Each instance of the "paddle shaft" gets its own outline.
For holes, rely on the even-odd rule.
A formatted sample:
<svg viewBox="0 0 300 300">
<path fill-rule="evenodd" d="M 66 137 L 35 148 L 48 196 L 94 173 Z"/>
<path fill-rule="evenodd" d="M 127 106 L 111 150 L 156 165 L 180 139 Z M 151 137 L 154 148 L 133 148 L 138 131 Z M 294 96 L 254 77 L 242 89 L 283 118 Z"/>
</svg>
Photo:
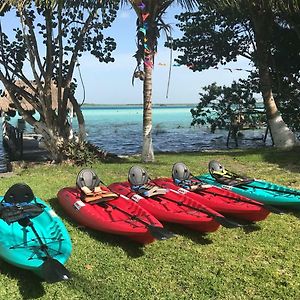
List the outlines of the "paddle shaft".
<svg viewBox="0 0 300 300">
<path fill-rule="evenodd" d="M 177 204 L 180 206 L 182 206 L 193 209 L 197 211 L 205 213 L 207 216 L 211 217 L 221 224 L 225 227 L 227 226 L 229 228 L 235 227 L 239 227 L 239 224 L 236 223 L 232 221 L 228 220 L 224 216 L 220 214 L 220 215 L 213 214 L 213 213 L 206 210 L 207 209 L 196 208 L 193 206 L 188 205 L 183 203 L 184 202 L 178 202 L 178 201 L 163 197 L 166 199 L 166 200 Z M 161 202 L 161 200 L 156 198 L 155 195 L 154 197 L 150 197 L 150 199 L 155 200 L 153 201 Z M 130 192 L 125 195 L 130 198 L 130 193 L 132 192 Z"/>
<path fill-rule="evenodd" d="M 118 210 L 123 213 L 132 218 L 132 220 L 135 220 L 146 226 L 155 226 L 151 224 L 147 222 L 146 222 L 135 215 L 132 214 L 120 208 L 115 205 L 109 203 L 105 203 L 105 205 L 107 205 L 113 208 L 114 209 Z"/>
<path fill-rule="evenodd" d="M 235 187 L 239 188 L 248 187 L 263 190 L 275 192 L 291 195 L 300 196 L 300 192 L 288 191 L 280 190 L 264 187 L 260 187 L 253 185 L 249 185 L 248 186 L 249 182 L 244 182 L 246 183 L 241 182 L 241 184 L 233 185 Z M 242 176 L 239 175 L 233 172 L 232 172 L 225 170 L 229 173 L 228 177 L 229 176 L 233 177 L 233 179 L 242 179 Z M 252 182 L 255 181 L 254 178 Z"/>
<path fill-rule="evenodd" d="M 237 197 L 226 195 L 221 194 L 214 192 L 206 191 L 208 190 L 202 191 L 200 190 L 196 192 L 199 193 L 203 193 L 201 194 L 207 193 L 212 194 L 214 196 L 219 196 L 234 200 L 238 201 L 239 202 L 243 202 L 259 206 L 264 206 L 264 204 L 256 201 L 252 201 L 251 199 L 244 199 Z M 215 180 L 211 179 L 207 179 L 213 182 Z"/>
<path fill-rule="evenodd" d="M 171 200 L 173 199 L 166 198 L 162 196 L 164 199 L 173 203 L 175 203 L 179 206 L 181 206 L 193 209 L 197 211 L 205 213 L 208 216 L 213 218 L 215 217 L 227 219 L 225 217 L 221 215 L 217 215 L 202 208 L 197 208 L 193 206 L 186 204 L 181 201 Z M 156 196 L 150 198 L 156 201 L 161 202 L 161 200 L 156 198 Z"/>
<path fill-rule="evenodd" d="M 147 226 L 155 226 L 151 224 L 150 224 L 147 222 L 146 222 L 139 218 L 137 216 L 130 213 L 122 209 L 121 209 L 115 205 L 112 204 L 107 202 L 108 203 L 104 203 L 107 205 L 113 208 L 114 209 L 118 210 L 123 213 L 131 217 L 132 219 L 137 221 Z M 116 194 L 120 197 L 122 197 L 122 195 L 118 193 L 114 192 Z M 102 184 L 106 186 L 103 181 L 102 181 L 99 179 Z M 127 198 L 127 195 L 126 196 Z"/>
<path fill-rule="evenodd" d="M 163 231 L 164 229 L 163 227 L 159 227 L 151 224 L 130 213 L 114 205 L 109 203 L 105 203 L 105 205 L 107 205 L 113 208 L 114 209 L 118 210 L 126 215 L 131 217 L 133 221 L 134 220 L 135 220 L 146 226 L 148 228 L 155 229 Z M 101 183 L 105 186 L 106 186 L 103 181 L 100 180 L 100 184 Z M 123 195 L 113 192 L 120 197 Z M 99 203 L 98 205 L 100 205 Z"/>
<path fill-rule="evenodd" d="M 162 227 L 160 227 L 150 224 L 147 222 L 146 222 L 135 215 L 131 214 L 124 210 L 112 204 L 106 203 L 106 204 L 114 209 L 118 210 L 125 214 L 126 215 L 130 216 L 132 219 L 137 221 L 144 225 L 149 231 L 151 235 L 155 238 L 159 240 L 164 240 L 174 236 L 174 234 L 173 233 L 168 231 Z"/>
<path fill-rule="evenodd" d="M 32 230 L 38 241 L 41 247 L 41 250 L 45 253 L 47 258 L 51 258 L 51 256 L 48 251 L 47 248 L 48 248 L 46 244 L 44 243 L 43 242 L 40 236 L 34 226 L 32 221 L 28 218 L 26 218 L 19 221 L 20 225 L 25 226 L 29 226 Z"/>
<path fill-rule="evenodd" d="M 236 201 L 247 203 L 261 207 L 262 207 L 274 213 L 278 214 L 282 214 L 284 212 L 280 210 L 271 205 L 262 203 L 258 201 L 253 201 L 250 199 L 244 199 L 238 198 L 231 196 L 227 196 L 213 192 L 206 191 L 204 192 L 203 190 L 202 194 L 206 192 L 216 196 L 221 196 L 225 197 L 229 199 L 232 199 Z M 239 186 L 242 189 L 247 189 L 247 187 Z M 213 179 L 209 179 L 207 180 L 214 181 Z M 196 192 L 199 193 L 201 193 L 201 191 Z"/>
<path fill-rule="evenodd" d="M 200 194 L 204 194 L 206 193 L 210 194 L 214 196 L 218 196 L 225 197 L 225 198 L 235 200 L 235 201 L 247 203 L 259 206 L 264 206 L 264 204 L 255 201 L 255 202 L 249 199 L 248 201 L 248 199 L 244 199 L 237 197 L 226 195 L 221 194 L 214 192 L 206 191 L 207 190 L 203 191 L 198 191 L 196 192 Z"/>
<path fill-rule="evenodd" d="M 284 194 L 299 196 L 300 196 L 300 193 L 291 191 L 288 191 L 273 189 L 265 187 L 251 186 L 246 184 L 242 184 L 240 185 L 234 186 L 238 188 L 249 187 L 256 189 L 264 190 L 268 191 L 277 192 Z"/>
</svg>

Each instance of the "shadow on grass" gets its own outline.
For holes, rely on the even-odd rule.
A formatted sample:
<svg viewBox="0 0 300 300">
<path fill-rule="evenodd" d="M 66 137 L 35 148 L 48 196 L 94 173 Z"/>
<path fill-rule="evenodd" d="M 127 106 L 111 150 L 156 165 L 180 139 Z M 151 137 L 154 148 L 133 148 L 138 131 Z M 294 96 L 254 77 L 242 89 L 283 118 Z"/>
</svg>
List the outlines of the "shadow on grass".
<svg viewBox="0 0 300 300">
<path fill-rule="evenodd" d="M 181 235 L 186 237 L 196 243 L 203 245 L 211 244 L 212 242 L 207 234 L 199 232 L 183 226 L 184 225 L 179 224 L 169 223 L 164 223 L 164 227 L 177 235 Z"/>
<path fill-rule="evenodd" d="M 132 258 L 136 258 L 140 257 L 144 255 L 144 246 L 125 236 L 117 235 L 93 230 L 86 228 L 82 228 L 82 231 L 86 232 L 89 236 L 97 241 L 100 241 L 105 244 L 109 244 L 116 247 L 120 247 L 126 252 L 128 256 Z"/>
<path fill-rule="evenodd" d="M 298 207 L 293 207 L 279 206 L 275 206 L 279 209 L 285 214 L 290 215 L 298 219 L 300 219 L 300 206 Z"/>
<path fill-rule="evenodd" d="M 77 272 L 72 273 L 73 276 L 71 280 L 65 282 L 69 290 L 74 290 L 74 295 L 80 293 L 80 298 L 74 297 L 74 299 L 108 299 L 106 295 L 107 291 L 108 290 L 112 291 L 116 291 L 117 289 L 115 285 L 115 282 L 111 282 L 111 280 L 105 280 L 100 273 L 97 279 L 97 273 L 95 273 L 95 277 L 91 280 L 86 274 Z M 53 299 L 57 299 L 54 296 Z M 118 297 L 115 298 L 119 299 Z"/>
<path fill-rule="evenodd" d="M 45 293 L 44 287 L 43 287 L 42 283 L 42 279 L 36 275 L 32 272 L 18 268 L 3 261 L 0 262 L 1 273 L 6 275 L 9 277 L 14 278 L 18 280 L 18 286 L 21 296 L 22 294 L 22 299 L 37 299 L 44 295 Z"/>
<path fill-rule="evenodd" d="M 249 221 L 242 219 L 231 216 L 228 216 L 228 217 L 230 220 L 235 222 L 241 225 L 242 230 L 246 233 L 249 233 L 260 230 L 261 228 L 259 224 L 251 221 Z"/>
<path fill-rule="evenodd" d="M 247 234 L 257 231 L 261 230 L 261 226 L 259 224 L 255 223 L 254 224 L 246 225 L 242 227 L 243 231 Z"/>
<path fill-rule="evenodd" d="M 111 234 L 94 230 L 83 226 L 79 226 L 76 222 L 65 213 L 62 208 L 59 204 L 57 198 L 53 198 L 48 200 L 51 206 L 55 211 L 63 220 L 65 219 L 71 224 L 75 227 L 79 227 L 81 231 L 86 232 L 89 236 L 98 241 L 112 245 L 117 247 L 121 247 L 130 257 L 136 258 L 142 256 L 144 253 L 143 249 L 143 245 L 140 244 L 129 238 L 124 236 Z"/>
<path fill-rule="evenodd" d="M 273 149 L 270 151 L 266 151 L 263 155 L 264 160 L 271 163 L 276 164 L 281 168 L 287 170 L 291 172 L 298 173 L 300 172 L 300 147 L 296 147 L 294 148 L 285 150 Z"/>
</svg>

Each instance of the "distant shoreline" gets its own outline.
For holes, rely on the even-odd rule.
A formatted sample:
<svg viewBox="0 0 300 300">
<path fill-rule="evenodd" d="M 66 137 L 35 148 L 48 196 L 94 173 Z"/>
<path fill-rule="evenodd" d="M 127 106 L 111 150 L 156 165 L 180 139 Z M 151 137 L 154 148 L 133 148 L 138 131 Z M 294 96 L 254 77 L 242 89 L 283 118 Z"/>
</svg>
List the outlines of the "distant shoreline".
<svg viewBox="0 0 300 300">
<path fill-rule="evenodd" d="M 133 107 L 131 106 L 138 107 L 143 107 L 143 104 L 134 104 L 136 103 L 128 104 L 103 104 L 89 103 L 85 103 L 81 106 L 84 107 Z M 159 103 L 155 103 L 154 102 L 153 107 L 168 107 L 172 106 L 181 107 L 191 106 L 195 106 L 198 104 L 196 103 L 181 103 L 175 104 L 177 103 L 163 104 Z"/>
</svg>

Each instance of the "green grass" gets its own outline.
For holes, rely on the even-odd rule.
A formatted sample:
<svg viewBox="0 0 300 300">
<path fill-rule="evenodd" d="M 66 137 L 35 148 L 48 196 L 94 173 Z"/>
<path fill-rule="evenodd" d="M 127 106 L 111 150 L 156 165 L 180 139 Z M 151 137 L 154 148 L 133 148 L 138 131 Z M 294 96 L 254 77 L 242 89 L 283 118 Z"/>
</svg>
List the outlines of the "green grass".
<svg viewBox="0 0 300 300">
<path fill-rule="evenodd" d="M 141 247 L 131 241 L 121 237 L 80 228 L 66 216 L 57 203 L 56 194 L 60 188 L 74 185 L 76 176 L 80 168 L 67 165 L 42 165 L 18 170 L 14 176 L 0 179 L 0 193 L 4 194 L 11 185 L 18 182 L 25 182 L 31 186 L 36 195 L 49 202 L 62 218 L 70 234 L 73 244 L 73 252 L 66 265 L 73 275 L 73 280 L 52 285 L 42 282 L 30 272 L 16 268 L 2 261 L 0 263 L 0 299 L 125 299 L 287 299 L 300 299 L 300 225 L 299 214 L 271 215 L 266 220 L 251 228 L 227 229 L 223 228 L 212 234 L 202 235 L 177 225 L 166 224 L 167 228 L 178 234 L 175 238 Z M 300 189 L 300 160 L 299 149 L 288 151 L 278 151 L 271 149 L 261 149 L 245 151 L 232 151 L 178 154 L 157 154 L 155 163 L 144 165 L 151 177 L 162 176 L 169 176 L 173 163 L 181 161 L 187 164 L 195 175 L 206 172 L 208 162 L 212 159 L 219 160 L 229 169 L 259 178 Z M 121 163 L 96 164 L 92 166 L 106 184 L 116 181 L 126 180 L 129 167 L 140 162 L 137 158 L 131 158 Z"/>
</svg>

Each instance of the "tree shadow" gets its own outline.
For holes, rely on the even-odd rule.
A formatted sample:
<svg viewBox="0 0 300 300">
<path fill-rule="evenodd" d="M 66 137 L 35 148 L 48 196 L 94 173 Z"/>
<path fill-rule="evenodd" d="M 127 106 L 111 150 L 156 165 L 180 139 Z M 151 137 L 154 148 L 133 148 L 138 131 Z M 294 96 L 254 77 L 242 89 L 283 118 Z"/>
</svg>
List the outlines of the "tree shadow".
<svg viewBox="0 0 300 300">
<path fill-rule="evenodd" d="M 281 168 L 289 171 L 295 173 L 299 173 L 300 171 L 300 147 L 293 147 L 295 148 L 285 150 L 279 149 L 273 149 L 270 151 L 266 151 L 263 155 L 264 160 L 271 163 L 276 164 Z"/>
<path fill-rule="evenodd" d="M 103 243 L 106 243 L 116 247 L 120 247 L 126 252 L 129 257 L 136 258 L 141 256 L 144 254 L 143 245 L 125 236 L 118 235 L 114 234 L 106 233 L 102 231 L 98 231 L 82 226 L 78 225 L 75 221 L 64 212 L 62 208 L 59 204 L 57 198 L 52 198 L 48 200 L 52 207 L 59 216 L 63 219 L 67 220 L 67 222 L 78 228 L 86 233 L 92 238 Z"/>
<path fill-rule="evenodd" d="M 300 151 L 300 147 L 296 147 L 289 149 L 281 149 L 266 147 L 249 149 L 237 150 L 223 150 L 211 151 L 203 152 L 203 154 L 207 154 L 212 157 L 224 155 L 234 158 L 241 157 L 247 155 L 261 155 L 264 161 L 270 163 L 278 165 L 281 168 L 290 171 L 294 173 L 300 173 L 300 157 L 299 155 Z"/>
<path fill-rule="evenodd" d="M 164 223 L 164 227 L 177 235 L 181 235 L 186 237 L 196 243 L 203 245 L 207 245 L 212 243 L 212 240 L 210 239 L 208 234 L 202 233 L 198 231 L 191 229 L 187 227 L 184 227 L 184 225 L 172 223 Z"/>
<path fill-rule="evenodd" d="M 144 245 L 137 242 L 125 236 L 117 235 L 103 232 L 97 231 L 87 228 L 81 228 L 81 230 L 88 234 L 90 237 L 97 241 L 101 241 L 104 244 L 109 244 L 112 246 L 116 247 L 120 247 L 126 252 L 128 256 L 132 258 L 136 258 L 140 257 L 144 255 Z"/>
<path fill-rule="evenodd" d="M 5 261 L 1 261 L 0 263 L 1 273 L 11 278 L 14 278 L 18 280 L 18 286 L 21 296 L 22 294 L 22 299 L 26 300 L 29 299 L 37 299 L 45 295 L 45 291 L 43 286 L 42 283 L 42 279 L 30 271 L 22 269 L 7 263 Z"/>
</svg>

